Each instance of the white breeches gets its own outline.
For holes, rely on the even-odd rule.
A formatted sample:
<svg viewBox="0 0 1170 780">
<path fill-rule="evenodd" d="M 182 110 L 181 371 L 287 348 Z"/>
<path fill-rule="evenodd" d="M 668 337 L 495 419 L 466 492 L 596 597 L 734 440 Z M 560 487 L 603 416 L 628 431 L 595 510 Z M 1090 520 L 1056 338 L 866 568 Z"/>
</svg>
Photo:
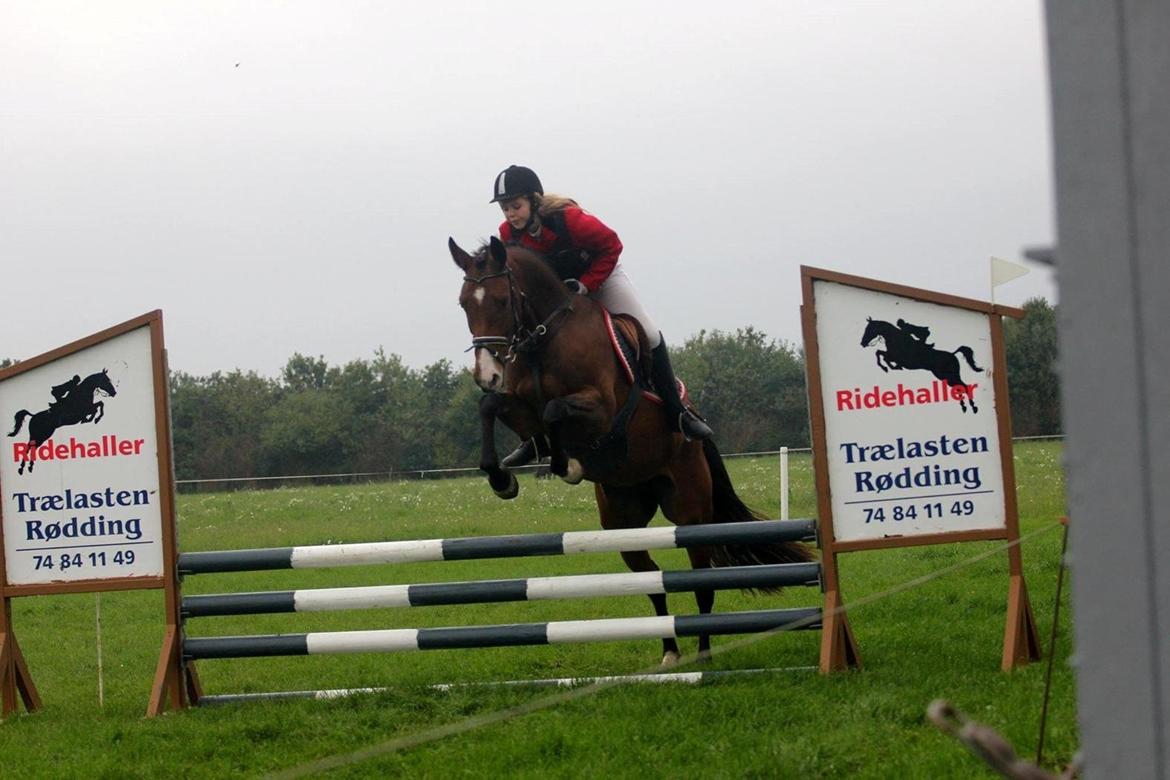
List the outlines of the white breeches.
<svg viewBox="0 0 1170 780">
<path fill-rule="evenodd" d="M 646 332 L 651 348 L 657 347 L 661 342 L 661 335 L 658 327 L 645 310 L 641 303 L 634 286 L 619 261 L 606 281 L 595 291 L 590 293 L 590 297 L 602 304 L 613 314 L 627 314 L 636 318 Z"/>
</svg>

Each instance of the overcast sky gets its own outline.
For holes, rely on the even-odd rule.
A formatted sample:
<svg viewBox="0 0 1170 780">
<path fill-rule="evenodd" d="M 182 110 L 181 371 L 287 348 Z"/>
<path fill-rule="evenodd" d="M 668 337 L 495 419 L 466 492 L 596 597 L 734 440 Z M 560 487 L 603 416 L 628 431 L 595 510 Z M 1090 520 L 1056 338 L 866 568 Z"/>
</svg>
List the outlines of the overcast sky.
<svg viewBox="0 0 1170 780">
<path fill-rule="evenodd" d="M 1016 0 L 828 2 L 359 3 L 355 2 L 0 2 L 0 299 L 6 325 L 0 335 L 0 357 L 25 358 L 153 309 L 162 308 L 172 368 L 198 374 L 238 368 L 275 376 L 293 352 L 323 356 L 333 365 L 371 356 L 379 346 L 419 368 L 445 357 L 462 366 L 469 336 L 456 300 L 461 278 L 445 247 L 449 235 L 469 249 L 497 230 L 499 210 L 488 202 L 495 173 L 513 162 L 532 166 L 550 191 L 570 195 L 617 231 L 625 244 L 622 262 L 671 344 L 703 330 L 751 327 L 798 344 L 799 265 L 807 264 L 980 299 L 990 298 L 988 257 L 1019 258 L 1021 247 L 1050 244 L 1054 234 L 1044 33 L 1040 3 Z M 1040 268 L 996 290 L 996 300 L 1014 305 L 1039 294 L 1056 302 L 1052 273 Z"/>
</svg>

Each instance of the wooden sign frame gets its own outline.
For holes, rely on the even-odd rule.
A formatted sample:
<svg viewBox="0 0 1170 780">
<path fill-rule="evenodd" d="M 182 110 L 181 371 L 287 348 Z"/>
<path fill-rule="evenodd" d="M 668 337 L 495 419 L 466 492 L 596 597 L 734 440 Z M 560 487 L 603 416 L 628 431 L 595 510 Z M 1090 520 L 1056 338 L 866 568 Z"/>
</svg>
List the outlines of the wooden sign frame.
<svg viewBox="0 0 1170 780">
<path fill-rule="evenodd" d="M 157 461 L 163 571 L 162 575 L 65 581 L 37 584 L 9 584 L 4 542 L 3 508 L 0 504 L 0 705 L 0 718 L 17 710 L 21 702 L 29 713 L 41 708 L 42 701 L 30 674 L 12 625 L 11 599 L 16 597 L 146 589 L 164 589 L 166 604 L 167 634 L 177 633 L 179 610 L 177 584 L 177 538 L 168 374 L 161 310 L 156 310 L 0 370 L 0 382 L 81 352 L 142 328 L 149 328 L 153 390 L 153 413 L 158 456 Z"/>
<path fill-rule="evenodd" d="M 1025 584 L 1019 540 L 1019 529 L 1004 346 L 1002 315 L 1021 319 L 1025 312 L 1021 309 L 871 279 L 808 266 L 801 266 L 802 305 L 801 319 L 804 342 L 825 597 L 820 668 L 823 674 L 860 665 L 860 654 L 846 615 L 837 568 L 837 555 L 847 552 L 970 541 L 1003 540 L 1015 543 L 1008 549 L 1009 585 L 1002 665 L 1005 671 L 1041 658 L 1039 639 Z M 819 282 L 833 283 L 987 315 L 990 330 L 996 421 L 1003 488 L 1005 526 L 1001 528 L 841 541 L 835 538 L 827 446 L 827 432 L 817 325 L 815 286 Z"/>
</svg>

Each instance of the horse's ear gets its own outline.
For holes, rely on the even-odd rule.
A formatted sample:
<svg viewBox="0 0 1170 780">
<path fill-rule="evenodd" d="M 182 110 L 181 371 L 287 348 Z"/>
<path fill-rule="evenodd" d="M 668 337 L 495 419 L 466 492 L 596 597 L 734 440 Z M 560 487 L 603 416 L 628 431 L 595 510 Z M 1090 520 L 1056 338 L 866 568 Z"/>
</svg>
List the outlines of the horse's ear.
<svg viewBox="0 0 1170 780">
<path fill-rule="evenodd" d="M 491 256 L 503 267 L 506 265 L 507 255 L 507 251 L 505 246 L 499 238 L 492 236 L 489 243 Z"/>
<path fill-rule="evenodd" d="M 452 257 L 457 266 L 465 271 L 472 260 L 471 256 L 461 248 L 460 248 L 452 237 L 449 237 L 448 246 Z"/>
</svg>

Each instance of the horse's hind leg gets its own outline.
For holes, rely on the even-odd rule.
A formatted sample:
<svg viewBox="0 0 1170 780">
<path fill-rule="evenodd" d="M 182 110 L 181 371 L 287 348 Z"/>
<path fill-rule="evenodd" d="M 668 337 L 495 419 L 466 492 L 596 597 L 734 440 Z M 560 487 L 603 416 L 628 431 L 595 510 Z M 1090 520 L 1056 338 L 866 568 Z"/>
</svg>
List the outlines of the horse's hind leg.
<svg viewBox="0 0 1170 780">
<path fill-rule="evenodd" d="M 655 497 L 667 519 L 680 526 L 714 522 L 713 489 L 710 471 L 703 457 L 701 446 L 698 442 L 687 444 L 676 457 L 671 479 L 660 478 L 654 481 Z M 711 554 L 709 548 L 688 548 L 687 552 L 693 569 L 711 568 Z M 699 614 L 711 614 L 715 598 L 714 589 L 694 591 Z M 698 655 L 701 660 L 709 659 L 711 642 L 709 634 L 701 634 L 698 638 Z"/>
<path fill-rule="evenodd" d="M 648 486 L 621 488 L 596 484 L 595 491 L 603 529 L 634 528 L 646 526 L 652 518 L 657 508 L 657 501 Z M 659 567 L 647 551 L 628 551 L 620 554 L 628 569 L 634 572 L 659 571 Z M 681 655 L 676 639 L 671 636 L 662 639 L 663 651 L 661 667 L 668 667 L 677 663 Z M 666 595 L 659 593 L 648 595 L 657 616 L 662 617 L 669 616 Z"/>
<path fill-rule="evenodd" d="M 958 361 L 952 356 L 948 355 L 954 362 L 953 370 L 945 372 L 933 372 L 937 378 L 942 380 L 947 392 L 960 403 L 961 408 L 964 414 L 967 410 L 967 402 L 969 401 L 973 414 L 978 412 L 974 399 L 973 390 L 960 378 Z"/>
<path fill-rule="evenodd" d="M 634 572 L 659 571 L 660 568 L 646 551 L 621 552 L 623 560 L 629 569 Z M 666 636 L 662 641 L 663 654 L 659 665 L 664 668 L 675 665 L 681 657 L 681 652 L 675 638 Z M 662 617 L 669 616 L 666 595 L 660 593 L 648 595 L 657 616 Z"/>
<path fill-rule="evenodd" d="M 709 551 L 705 548 L 688 548 L 687 551 L 693 570 L 711 568 L 711 559 Z M 703 615 L 710 614 L 713 608 L 715 597 L 715 591 L 711 589 L 694 591 L 699 614 Z M 709 660 L 711 656 L 710 647 L 710 634 L 700 634 L 697 653 L 699 660 Z"/>
</svg>

